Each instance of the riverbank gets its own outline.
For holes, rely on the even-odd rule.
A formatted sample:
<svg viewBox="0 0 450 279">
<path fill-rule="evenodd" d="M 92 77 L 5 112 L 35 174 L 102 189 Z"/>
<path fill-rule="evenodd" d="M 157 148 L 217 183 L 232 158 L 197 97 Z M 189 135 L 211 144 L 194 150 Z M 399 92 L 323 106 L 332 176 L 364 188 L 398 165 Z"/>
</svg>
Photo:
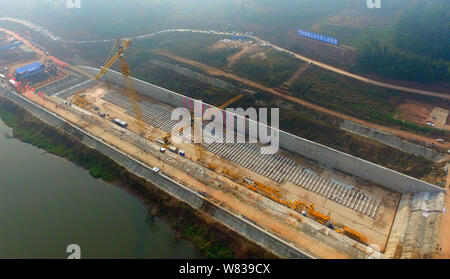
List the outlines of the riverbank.
<svg viewBox="0 0 450 279">
<path fill-rule="evenodd" d="M 201 251 L 203 255 L 209 258 L 274 258 L 274 255 L 219 223 L 203 212 L 195 210 L 191 207 L 169 195 L 147 181 L 129 172 L 124 168 L 98 151 L 88 147 L 75 138 L 64 133 L 53 127 L 46 124 L 19 106 L 0 96 L 0 116 L 6 124 L 13 129 L 13 136 L 18 139 L 44 149 L 50 153 L 67 159 L 88 170 L 93 177 L 101 179 L 122 187 L 142 201 L 149 209 L 153 215 L 165 219 L 176 232 L 178 236 L 189 241 Z"/>
</svg>

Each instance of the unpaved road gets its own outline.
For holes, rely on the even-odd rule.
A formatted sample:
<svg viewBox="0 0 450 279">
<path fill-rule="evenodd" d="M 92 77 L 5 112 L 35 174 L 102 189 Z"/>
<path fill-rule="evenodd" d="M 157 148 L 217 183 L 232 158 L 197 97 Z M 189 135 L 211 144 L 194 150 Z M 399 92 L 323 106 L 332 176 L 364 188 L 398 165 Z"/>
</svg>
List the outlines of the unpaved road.
<svg viewBox="0 0 450 279">
<path fill-rule="evenodd" d="M 450 195 L 449 197 L 450 189 L 450 171 L 447 176 L 446 185 L 447 193 L 445 194 L 445 198 L 444 207 L 447 211 L 442 214 L 441 220 L 441 224 L 439 234 L 439 238 L 438 242 L 439 248 L 434 258 L 443 259 L 450 259 L 450 202 Z"/>
<path fill-rule="evenodd" d="M 250 50 L 250 47 L 246 45 L 244 46 L 243 46 L 241 50 L 237 53 L 233 55 L 228 58 L 228 63 L 226 67 L 229 68 L 230 68 L 240 60 L 243 56 L 245 54 Z"/>
<path fill-rule="evenodd" d="M 387 83 L 374 80 L 355 74 L 346 71 L 324 63 L 314 60 L 313 60 L 301 55 L 272 44 L 267 44 L 278 50 L 283 51 L 292 55 L 295 57 L 308 63 L 311 63 L 317 66 L 330 71 L 352 78 L 373 85 L 390 89 L 397 90 L 414 94 L 430 96 L 437 97 L 450 100 L 450 94 L 441 93 L 418 89 L 401 86 Z"/>
<path fill-rule="evenodd" d="M 450 100 L 450 94 L 430 91 L 407 87 L 382 82 L 371 79 L 355 74 L 346 71 L 338 68 L 306 57 L 278 46 L 252 35 L 243 35 L 245 36 L 279 51 L 291 54 L 296 58 L 315 65 L 322 68 L 348 77 L 373 85 L 415 94 L 437 97 Z M 0 21 L 10 21 L 22 24 L 39 32 L 46 34 L 50 39 L 67 43 L 78 44 L 86 43 L 109 42 L 113 42 L 117 39 L 94 40 L 84 41 L 65 40 L 45 29 L 30 22 L 16 18 L 2 17 Z M 235 34 L 227 32 L 214 32 L 205 30 L 185 29 L 168 29 L 166 30 L 158 31 L 148 34 L 133 37 L 130 39 L 137 40 L 144 39 L 152 37 L 158 34 L 170 32 L 186 32 L 205 33 L 230 36 Z"/>
<path fill-rule="evenodd" d="M 156 50 L 152 52 L 166 56 L 174 60 L 200 68 L 212 75 L 226 77 L 255 88 L 262 90 L 290 101 L 317 111 L 331 115 L 341 119 L 344 119 L 352 121 L 368 127 L 376 129 L 399 137 L 407 140 L 412 139 L 430 144 L 432 144 L 445 149 L 450 149 L 450 143 L 442 143 L 444 144 L 437 143 L 435 139 L 409 132 L 376 124 L 366 121 L 338 112 L 331 110 L 309 102 L 280 92 L 272 88 L 267 87 L 256 82 L 238 76 L 234 74 L 225 72 L 202 63 L 181 57 L 175 55 L 162 50 Z"/>
<path fill-rule="evenodd" d="M 280 92 L 250 80 L 238 76 L 231 73 L 228 73 L 196 61 L 177 56 L 161 50 L 153 51 L 153 52 L 164 55 L 175 60 L 198 67 L 208 72 L 209 74 L 217 76 L 224 76 L 230 78 L 247 85 L 273 94 L 298 104 L 302 105 L 320 112 L 334 116 L 341 119 L 346 119 L 360 124 L 369 127 L 383 131 L 397 136 L 406 140 L 413 139 L 430 144 L 434 144 L 439 147 L 449 150 L 450 148 L 450 143 L 445 143 L 441 144 L 436 142 L 436 140 L 409 132 L 396 129 L 375 124 L 349 116 L 314 104 L 292 96 Z M 39 59 L 51 59 L 47 55 L 32 45 L 29 41 L 9 30 L 0 28 L 0 30 L 24 42 L 25 45 L 37 51 Z M 77 72 L 81 70 L 67 63 L 67 67 Z M 91 75 L 83 71 L 83 73 L 93 78 Z"/>
<path fill-rule="evenodd" d="M 295 81 L 299 79 L 299 78 L 310 66 L 309 64 L 305 64 L 301 66 L 300 67 L 291 77 L 290 77 L 288 81 L 285 82 L 285 84 L 290 85 L 294 83 Z"/>
</svg>

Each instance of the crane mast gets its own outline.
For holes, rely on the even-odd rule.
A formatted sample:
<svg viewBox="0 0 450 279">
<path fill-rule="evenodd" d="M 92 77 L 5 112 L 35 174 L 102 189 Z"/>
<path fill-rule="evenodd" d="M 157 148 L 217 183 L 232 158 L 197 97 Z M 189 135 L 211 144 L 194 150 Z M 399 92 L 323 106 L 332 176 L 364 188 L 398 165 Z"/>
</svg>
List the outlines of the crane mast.
<svg viewBox="0 0 450 279">
<path fill-rule="evenodd" d="M 131 40 L 125 39 L 121 45 L 117 39 L 109 55 L 106 60 L 104 65 L 96 76 L 96 80 L 99 80 L 110 68 L 117 60 L 119 60 L 121 72 L 123 76 L 126 87 L 128 97 L 132 104 L 135 121 L 139 136 L 145 136 L 145 127 L 144 123 L 142 119 L 142 113 L 137 95 L 133 81 L 130 75 L 131 73 L 129 67 L 124 58 L 123 54 L 128 47 L 131 46 Z"/>
</svg>

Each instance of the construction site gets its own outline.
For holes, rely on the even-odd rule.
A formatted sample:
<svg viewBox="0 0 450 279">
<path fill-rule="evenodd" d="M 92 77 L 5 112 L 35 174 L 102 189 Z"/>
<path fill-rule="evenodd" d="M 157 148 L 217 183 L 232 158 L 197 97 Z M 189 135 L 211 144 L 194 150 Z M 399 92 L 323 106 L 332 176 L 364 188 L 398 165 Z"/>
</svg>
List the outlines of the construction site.
<svg viewBox="0 0 450 279">
<path fill-rule="evenodd" d="M 190 143 L 187 137 L 180 144 L 171 141 L 173 128 L 178 127 L 181 132 L 194 131 L 192 126 L 196 121 L 181 123 L 170 118 L 175 108 L 183 107 L 193 112 L 196 100 L 134 78 L 126 62 L 126 51 L 131 45 L 130 39 L 115 42 L 101 69 L 71 65 L 53 56 L 30 40 L 8 31 L 0 34 L 0 50 L 1 88 L 25 98 L 145 165 L 157 175 L 164 175 L 197 193 L 205 199 L 238 215 L 248 222 L 281 239 L 297 250 L 316 258 L 410 258 L 433 257 L 439 235 L 440 221 L 444 205 L 445 190 L 441 188 L 281 131 L 270 129 L 280 135 L 280 150 L 274 154 L 261 154 L 261 143 L 222 143 L 211 139 L 211 143 Z M 218 106 L 211 115 L 221 112 L 238 100 L 245 97 L 244 93 Z M 205 138 L 214 132 L 207 131 L 209 122 L 200 120 Z M 247 128 L 250 120 L 234 115 L 228 115 L 236 122 L 243 121 Z M 224 134 L 224 142 L 235 142 L 236 134 Z M 121 72 L 110 70 L 117 62 Z M 202 110 L 216 106 L 201 104 Z M 266 244 L 258 243 L 270 250 Z M 283 257 L 279 251 L 272 251 Z"/>
</svg>

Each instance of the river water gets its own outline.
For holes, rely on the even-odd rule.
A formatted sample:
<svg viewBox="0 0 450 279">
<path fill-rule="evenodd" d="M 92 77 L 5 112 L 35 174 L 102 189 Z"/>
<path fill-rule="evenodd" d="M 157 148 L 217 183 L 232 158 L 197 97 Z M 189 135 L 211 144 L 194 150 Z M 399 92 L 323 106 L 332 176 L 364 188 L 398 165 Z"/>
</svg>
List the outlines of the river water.
<svg viewBox="0 0 450 279">
<path fill-rule="evenodd" d="M 46 153 L 42 150 L 9 137 L 13 133 L 0 119 L 0 258 L 67 258 L 70 253 L 65 252 L 69 244 L 78 244 L 82 258 L 201 258 L 201 254 L 186 241 L 178 239 L 165 221 L 158 218 L 150 218 L 147 209 L 138 199 L 116 186 L 95 179 L 85 170 L 64 159 Z"/>
</svg>

